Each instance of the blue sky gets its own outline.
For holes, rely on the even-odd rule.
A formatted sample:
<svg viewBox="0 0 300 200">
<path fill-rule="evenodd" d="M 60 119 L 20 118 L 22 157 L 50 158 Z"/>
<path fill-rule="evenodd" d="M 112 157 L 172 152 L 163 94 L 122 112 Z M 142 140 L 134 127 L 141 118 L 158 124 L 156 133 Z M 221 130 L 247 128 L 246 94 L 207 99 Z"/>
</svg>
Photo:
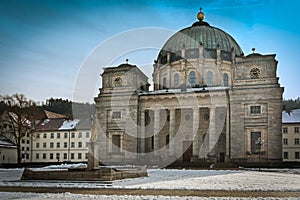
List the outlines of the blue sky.
<svg viewBox="0 0 300 200">
<path fill-rule="evenodd" d="M 298 55 L 300 43 L 300 23 L 297 16 L 300 5 L 300 1 L 280 1 L 254 0 L 214 1 L 210 0 L 202 1 L 183 0 L 179 1 L 163 0 L 147 0 L 143 1 L 135 0 L 124 1 L 118 0 L 112 1 L 86 0 L 0 0 L 0 94 L 22 93 L 36 101 L 43 101 L 49 97 L 73 99 L 75 84 L 85 61 L 97 47 L 113 37 L 128 30 L 155 27 L 176 31 L 189 26 L 196 21 L 196 15 L 201 5 L 206 15 L 205 19 L 211 25 L 222 29 L 234 37 L 241 47 L 246 55 L 250 53 L 252 47 L 256 47 L 256 52 L 264 54 L 277 54 L 276 58 L 279 62 L 278 67 L 278 74 L 281 85 L 285 87 L 284 98 L 296 98 L 300 96 L 298 87 L 300 56 Z M 141 66 L 146 72 L 151 82 L 152 64 L 158 53 L 158 49 L 150 48 L 141 51 L 131 52 L 124 55 L 117 55 L 111 60 L 110 65 L 117 65 L 128 57 L 129 62 Z M 103 66 L 99 63 L 95 67 L 97 80 L 92 79 L 92 94 L 77 100 L 93 102 L 93 96 L 97 93 L 95 88 L 99 87 L 100 74 Z M 152 36 L 144 35 L 145 39 Z"/>
</svg>

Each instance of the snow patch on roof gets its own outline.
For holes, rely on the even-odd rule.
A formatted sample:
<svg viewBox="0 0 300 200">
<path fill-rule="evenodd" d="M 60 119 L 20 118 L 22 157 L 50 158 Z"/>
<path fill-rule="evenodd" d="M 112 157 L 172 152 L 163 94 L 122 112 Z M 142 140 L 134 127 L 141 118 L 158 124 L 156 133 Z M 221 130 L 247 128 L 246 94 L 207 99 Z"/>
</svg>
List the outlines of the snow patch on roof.
<svg viewBox="0 0 300 200">
<path fill-rule="evenodd" d="M 4 139 L 0 139 L 0 147 L 7 147 L 16 148 L 16 145 L 15 145 L 11 142 Z"/>
<path fill-rule="evenodd" d="M 219 90 L 224 91 L 228 89 L 229 89 L 229 87 L 219 86 L 217 87 L 207 87 L 191 88 L 187 88 L 186 91 L 182 91 L 181 89 L 166 89 L 160 90 L 148 91 L 144 91 L 140 92 L 140 95 L 155 94 L 165 94 L 180 93 L 184 92 L 185 93 L 198 92 L 221 91 Z"/>
<path fill-rule="evenodd" d="M 282 122 L 285 123 L 300 123 L 300 109 L 293 109 L 295 110 L 291 110 L 290 112 L 283 111 L 282 114 Z"/>
<path fill-rule="evenodd" d="M 57 129 L 59 130 L 68 130 L 75 129 L 75 128 L 77 124 L 80 120 L 79 119 L 76 119 L 72 120 L 68 120 L 64 121 L 62 125 L 60 125 L 62 126 Z"/>
<path fill-rule="evenodd" d="M 50 119 L 46 119 L 43 121 L 44 122 L 40 124 L 43 126 L 50 122 Z"/>
</svg>

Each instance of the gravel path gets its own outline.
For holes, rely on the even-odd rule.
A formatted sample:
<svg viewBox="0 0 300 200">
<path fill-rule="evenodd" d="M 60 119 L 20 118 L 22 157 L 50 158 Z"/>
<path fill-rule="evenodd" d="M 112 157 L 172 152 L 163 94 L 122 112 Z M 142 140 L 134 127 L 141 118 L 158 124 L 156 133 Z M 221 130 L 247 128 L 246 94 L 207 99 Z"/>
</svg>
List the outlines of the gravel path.
<svg viewBox="0 0 300 200">
<path fill-rule="evenodd" d="M 300 192 L 286 191 L 287 192 L 269 191 L 238 191 L 216 190 L 162 190 L 154 189 L 156 190 L 144 189 L 101 189 L 79 188 L 56 188 L 34 187 L 8 187 L 2 186 L 0 188 L 0 192 L 21 192 L 44 193 L 65 193 L 67 192 L 75 194 L 81 194 L 104 195 L 136 195 L 140 196 L 151 195 L 159 196 L 157 195 L 166 196 L 180 196 L 178 197 L 187 196 L 210 197 L 250 197 L 254 198 L 259 197 L 300 197 Z"/>
</svg>

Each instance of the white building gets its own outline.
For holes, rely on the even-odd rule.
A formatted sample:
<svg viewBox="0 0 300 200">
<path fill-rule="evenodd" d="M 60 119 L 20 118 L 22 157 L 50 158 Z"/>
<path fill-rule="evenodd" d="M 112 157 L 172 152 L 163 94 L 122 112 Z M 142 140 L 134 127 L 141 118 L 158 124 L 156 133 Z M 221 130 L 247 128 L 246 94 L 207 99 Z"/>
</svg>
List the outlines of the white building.
<svg viewBox="0 0 300 200">
<path fill-rule="evenodd" d="M 283 161 L 298 162 L 300 161 L 300 130 L 299 132 L 300 126 L 300 109 L 294 109 L 296 110 L 292 110 L 289 112 L 283 111 L 282 114 L 282 137 L 283 141 L 282 142 L 283 151 L 282 158 L 283 156 Z"/>
<path fill-rule="evenodd" d="M 8 141 L 4 138 L 0 136 L 0 166 L 1 164 L 5 164 L 16 163 L 17 161 L 17 148 L 13 143 Z"/>
</svg>

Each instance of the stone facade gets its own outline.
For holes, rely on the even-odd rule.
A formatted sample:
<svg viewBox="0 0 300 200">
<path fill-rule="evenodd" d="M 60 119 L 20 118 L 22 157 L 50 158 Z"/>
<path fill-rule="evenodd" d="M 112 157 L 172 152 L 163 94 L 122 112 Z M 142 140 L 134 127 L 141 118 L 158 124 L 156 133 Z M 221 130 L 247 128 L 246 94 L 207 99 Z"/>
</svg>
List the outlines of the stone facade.
<svg viewBox="0 0 300 200">
<path fill-rule="evenodd" d="M 282 158 L 281 133 L 281 117 L 283 88 L 279 85 L 277 75 L 277 62 L 274 55 L 263 55 L 256 53 L 245 56 L 238 45 L 230 35 L 219 29 L 211 26 L 207 23 L 200 20 L 192 26 L 178 32 L 167 41 L 153 65 L 153 73 L 154 91 L 148 91 L 148 79 L 138 67 L 128 64 L 122 64 L 117 67 L 104 68 L 102 76 L 102 87 L 99 94 L 95 99 L 97 118 L 100 125 L 98 131 L 99 161 L 106 164 L 117 163 L 161 165 L 167 165 L 173 162 L 195 163 L 199 162 L 236 162 L 240 163 L 255 162 L 281 162 Z M 175 44 L 184 42 L 181 46 Z"/>
</svg>

